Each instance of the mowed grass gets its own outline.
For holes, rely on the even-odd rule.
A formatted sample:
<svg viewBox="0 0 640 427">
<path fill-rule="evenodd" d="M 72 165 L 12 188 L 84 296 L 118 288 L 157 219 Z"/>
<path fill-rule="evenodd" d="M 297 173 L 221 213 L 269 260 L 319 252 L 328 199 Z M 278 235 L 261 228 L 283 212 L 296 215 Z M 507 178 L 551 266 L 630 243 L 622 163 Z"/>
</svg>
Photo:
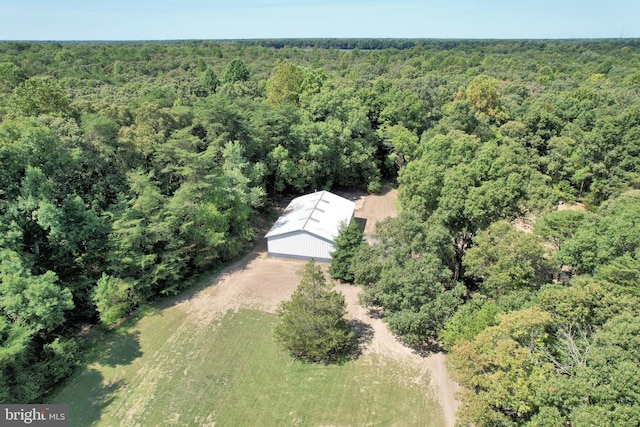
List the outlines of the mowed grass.
<svg viewBox="0 0 640 427">
<path fill-rule="evenodd" d="M 71 403 L 71 425 L 85 427 L 90 425 L 113 426 L 293 426 L 444 426 L 443 416 L 430 391 L 428 374 L 414 367 L 409 367 L 381 356 L 364 356 L 341 365 L 324 366 L 294 361 L 274 343 L 272 332 L 277 319 L 274 315 L 257 311 L 242 310 L 236 313 L 229 312 L 216 323 L 197 324 L 178 306 L 158 310 L 144 317 L 133 326 L 123 327 L 111 335 L 98 359 L 72 380 L 55 396 L 55 403 Z"/>
</svg>

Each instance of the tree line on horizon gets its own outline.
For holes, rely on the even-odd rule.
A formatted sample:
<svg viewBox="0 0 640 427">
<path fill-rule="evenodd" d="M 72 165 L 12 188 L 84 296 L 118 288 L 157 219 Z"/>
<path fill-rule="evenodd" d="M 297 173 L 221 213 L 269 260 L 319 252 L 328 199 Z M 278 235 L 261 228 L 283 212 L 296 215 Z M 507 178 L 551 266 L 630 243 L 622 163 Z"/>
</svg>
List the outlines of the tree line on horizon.
<svg viewBox="0 0 640 427">
<path fill-rule="evenodd" d="M 30 402 L 40 400 L 84 361 L 86 344 L 78 328 L 84 324 L 116 325 L 139 306 L 186 288 L 194 274 L 215 268 L 237 257 L 255 238 L 256 219 L 268 217 L 271 203 L 314 189 L 360 188 L 376 193 L 384 182 L 397 182 L 402 214 L 379 225 L 377 244 L 358 249 L 347 275 L 364 288 L 363 303 L 383 307 L 389 328 L 412 347 L 444 345 L 453 374 L 465 389 L 459 422 L 477 425 L 622 425 L 638 414 L 638 360 L 631 344 L 638 340 L 637 302 L 640 122 L 638 46 L 637 40 L 567 41 L 412 41 L 407 47 L 394 40 L 359 41 L 350 47 L 288 40 L 285 46 L 275 41 L 235 42 L 204 41 L 107 43 L 0 43 L 0 402 Z M 580 202 L 583 210 L 557 210 Z"/>
</svg>

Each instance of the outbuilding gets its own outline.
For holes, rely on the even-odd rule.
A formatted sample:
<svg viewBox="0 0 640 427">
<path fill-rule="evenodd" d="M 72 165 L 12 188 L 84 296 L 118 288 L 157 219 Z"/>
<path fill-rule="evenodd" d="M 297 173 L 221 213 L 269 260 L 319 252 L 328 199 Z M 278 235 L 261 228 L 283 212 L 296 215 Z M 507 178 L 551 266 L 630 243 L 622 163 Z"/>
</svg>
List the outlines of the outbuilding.
<svg viewBox="0 0 640 427">
<path fill-rule="evenodd" d="M 307 260 L 312 258 L 318 261 L 329 261 L 334 250 L 335 239 L 342 224 L 348 225 L 354 217 L 356 203 L 327 191 L 320 191 L 294 198 L 266 235 L 269 256 Z"/>
</svg>

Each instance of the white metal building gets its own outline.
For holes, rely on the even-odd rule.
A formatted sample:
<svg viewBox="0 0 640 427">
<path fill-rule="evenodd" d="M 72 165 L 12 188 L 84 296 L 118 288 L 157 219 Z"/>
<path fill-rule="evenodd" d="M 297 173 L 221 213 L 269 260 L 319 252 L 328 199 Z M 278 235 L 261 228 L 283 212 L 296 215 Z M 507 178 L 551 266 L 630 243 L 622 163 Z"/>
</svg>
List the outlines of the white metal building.
<svg viewBox="0 0 640 427">
<path fill-rule="evenodd" d="M 292 200 L 283 213 L 266 235 L 269 255 L 272 256 L 299 259 L 309 259 L 313 258 L 318 261 L 329 261 L 334 248 L 334 242 L 340 227 L 343 223 L 348 225 L 353 218 L 355 209 L 355 203 L 327 191 L 321 191 L 298 197 Z"/>
</svg>

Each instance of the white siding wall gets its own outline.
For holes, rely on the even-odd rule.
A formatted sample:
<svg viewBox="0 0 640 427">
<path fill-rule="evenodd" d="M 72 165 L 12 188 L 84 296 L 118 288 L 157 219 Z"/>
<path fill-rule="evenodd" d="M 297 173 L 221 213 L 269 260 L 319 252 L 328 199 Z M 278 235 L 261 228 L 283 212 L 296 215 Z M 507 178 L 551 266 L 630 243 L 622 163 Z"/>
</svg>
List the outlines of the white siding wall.
<svg viewBox="0 0 640 427">
<path fill-rule="evenodd" d="M 309 259 L 314 258 L 319 261 L 326 261 L 330 260 L 330 254 L 333 250 L 333 243 L 303 231 L 299 231 L 283 235 L 268 237 L 268 252 L 270 256 L 274 256 L 287 257 L 301 259 Z"/>
</svg>

